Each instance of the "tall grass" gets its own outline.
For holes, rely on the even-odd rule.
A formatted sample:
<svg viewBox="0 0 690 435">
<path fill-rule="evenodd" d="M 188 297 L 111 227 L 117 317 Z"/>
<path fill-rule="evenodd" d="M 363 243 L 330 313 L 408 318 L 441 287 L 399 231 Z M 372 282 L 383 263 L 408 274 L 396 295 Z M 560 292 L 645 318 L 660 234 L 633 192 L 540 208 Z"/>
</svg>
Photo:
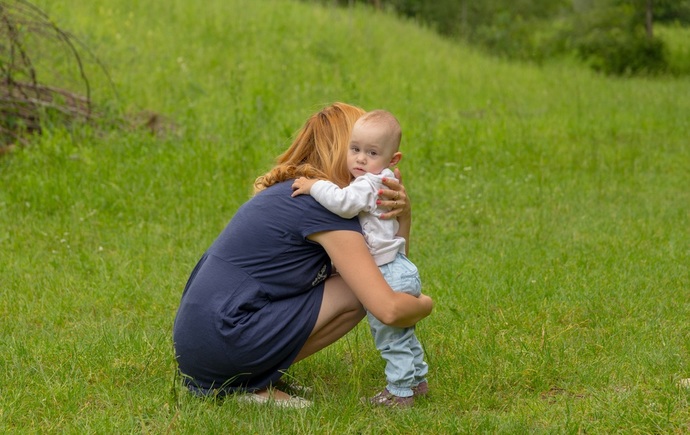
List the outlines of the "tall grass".
<svg viewBox="0 0 690 435">
<path fill-rule="evenodd" d="M 157 138 L 145 132 L 82 128 L 50 130 L 0 162 L 0 431 L 19 433 L 245 433 L 463 433 L 684 432 L 690 426 L 689 390 L 676 387 L 679 380 L 690 376 L 689 294 L 690 146 L 690 82 L 686 79 L 609 79 L 572 65 L 525 66 L 489 59 L 410 23 L 357 7 L 344 10 L 276 0 L 138 2 L 131 0 L 59 2 L 38 2 L 59 25 L 77 34 L 109 68 L 119 100 L 107 102 L 121 112 L 156 111 L 174 121 L 175 130 Z M 432 395 L 407 413 L 361 406 L 359 397 L 374 393 L 383 383 L 382 364 L 364 324 L 326 351 L 291 368 L 290 376 L 315 387 L 313 409 L 295 412 L 195 399 L 179 388 L 171 344 L 171 326 L 184 283 L 199 256 L 248 196 L 253 179 L 266 170 L 310 112 L 335 100 L 394 111 L 404 127 L 402 170 L 415 207 L 411 255 L 421 270 L 425 291 L 437 301 L 434 313 L 417 327 L 431 366 Z M 110 86 L 94 72 L 94 97 L 111 98 Z"/>
</svg>

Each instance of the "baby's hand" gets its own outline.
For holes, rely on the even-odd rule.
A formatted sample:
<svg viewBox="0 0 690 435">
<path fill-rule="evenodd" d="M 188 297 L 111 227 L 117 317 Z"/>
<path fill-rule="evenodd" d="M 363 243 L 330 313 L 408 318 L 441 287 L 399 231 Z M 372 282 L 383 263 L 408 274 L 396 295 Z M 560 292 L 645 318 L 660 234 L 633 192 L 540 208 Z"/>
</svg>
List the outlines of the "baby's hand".
<svg viewBox="0 0 690 435">
<path fill-rule="evenodd" d="M 302 194 L 309 194 L 311 188 L 316 181 L 319 181 L 316 179 L 309 179 L 305 177 L 300 177 L 294 181 L 292 186 L 293 192 L 291 196 L 295 197 Z"/>
</svg>

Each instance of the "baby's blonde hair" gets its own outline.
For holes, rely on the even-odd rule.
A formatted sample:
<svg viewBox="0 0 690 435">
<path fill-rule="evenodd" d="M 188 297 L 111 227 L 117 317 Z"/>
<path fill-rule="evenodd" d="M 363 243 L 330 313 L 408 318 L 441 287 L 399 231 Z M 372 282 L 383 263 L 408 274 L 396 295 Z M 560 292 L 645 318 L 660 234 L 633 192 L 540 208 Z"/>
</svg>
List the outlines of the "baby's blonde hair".
<svg viewBox="0 0 690 435">
<path fill-rule="evenodd" d="M 385 110 L 378 109 L 366 113 L 357 121 L 362 124 L 374 123 L 384 124 L 389 129 L 391 136 L 393 146 L 394 144 L 394 149 L 397 151 L 400 145 L 402 136 L 402 130 L 399 122 L 393 114 Z"/>
</svg>

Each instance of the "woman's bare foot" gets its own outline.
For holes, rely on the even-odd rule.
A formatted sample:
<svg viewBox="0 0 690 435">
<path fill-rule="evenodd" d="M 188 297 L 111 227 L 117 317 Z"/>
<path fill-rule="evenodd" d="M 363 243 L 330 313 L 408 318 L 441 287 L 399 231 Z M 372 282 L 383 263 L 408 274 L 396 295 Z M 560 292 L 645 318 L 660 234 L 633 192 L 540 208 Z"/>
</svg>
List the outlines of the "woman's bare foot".
<svg viewBox="0 0 690 435">
<path fill-rule="evenodd" d="M 255 391 L 254 394 L 264 397 L 278 401 L 285 400 L 289 400 L 293 397 L 282 391 L 275 388 L 267 388 Z"/>
</svg>

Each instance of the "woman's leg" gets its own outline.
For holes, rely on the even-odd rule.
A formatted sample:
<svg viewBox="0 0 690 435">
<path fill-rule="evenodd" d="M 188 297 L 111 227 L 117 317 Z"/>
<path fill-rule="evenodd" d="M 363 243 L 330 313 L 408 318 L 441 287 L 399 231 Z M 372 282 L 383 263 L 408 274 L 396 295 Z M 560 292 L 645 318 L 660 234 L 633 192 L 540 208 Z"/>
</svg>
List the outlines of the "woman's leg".
<svg viewBox="0 0 690 435">
<path fill-rule="evenodd" d="M 318 317 L 314 328 L 309 338 L 297 356 L 295 362 L 305 358 L 332 344 L 351 330 L 365 317 L 366 312 L 361 304 L 340 276 L 335 275 L 327 279 L 325 283 L 323 299 Z M 272 397 L 276 400 L 289 400 L 291 396 L 274 388 L 255 391 L 256 395 Z"/>
<path fill-rule="evenodd" d="M 305 358 L 332 344 L 351 330 L 363 319 L 366 314 L 363 306 L 340 276 L 335 275 L 327 279 L 325 283 L 323 298 L 319 314 L 314 328 L 309 338 L 297 356 L 295 362 Z"/>
</svg>

